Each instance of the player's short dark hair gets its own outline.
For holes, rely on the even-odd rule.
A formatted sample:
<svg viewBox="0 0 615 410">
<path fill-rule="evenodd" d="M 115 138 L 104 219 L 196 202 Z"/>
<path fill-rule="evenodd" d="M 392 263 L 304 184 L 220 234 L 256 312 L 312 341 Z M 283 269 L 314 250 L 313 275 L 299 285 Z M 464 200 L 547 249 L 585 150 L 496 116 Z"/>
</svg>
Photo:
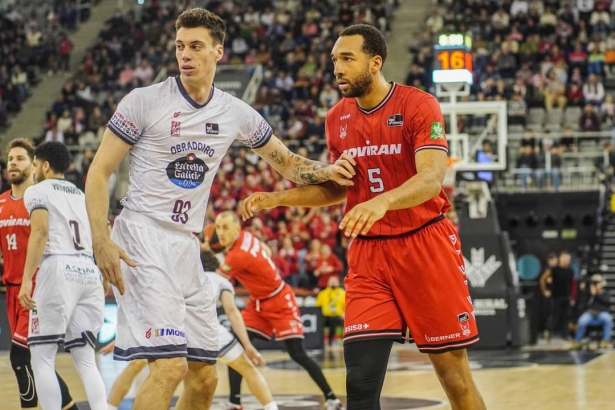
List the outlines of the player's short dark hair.
<svg viewBox="0 0 615 410">
<path fill-rule="evenodd" d="M 342 30 L 339 35 L 340 37 L 345 36 L 359 35 L 363 37 L 363 42 L 362 51 L 371 57 L 378 56 L 382 58 L 383 66 L 387 56 L 387 49 L 388 49 L 386 40 L 383 34 L 375 27 L 367 24 L 355 24 L 357 25 L 352 25 Z"/>
<path fill-rule="evenodd" d="M 48 162 L 50 164 L 50 168 L 56 173 L 63 174 L 69 169 L 71 161 L 70 153 L 67 148 L 63 143 L 55 141 L 51 141 L 49 142 L 45 142 L 37 146 L 34 152 L 34 156 L 39 160 Z"/>
<path fill-rule="evenodd" d="M 208 272 L 214 272 L 219 268 L 220 264 L 218 260 L 215 255 L 211 252 L 210 251 L 206 251 L 201 253 L 201 259 L 203 267 L 204 270 Z"/>
<path fill-rule="evenodd" d="M 7 147 L 7 152 L 14 148 L 22 148 L 26 151 L 28 155 L 31 160 L 34 158 L 34 154 L 35 150 L 33 144 L 28 140 L 24 138 L 18 138 L 10 141 Z"/>
<path fill-rule="evenodd" d="M 208 10 L 201 8 L 191 8 L 193 9 L 186 10 L 179 15 L 175 24 L 176 31 L 183 27 L 184 28 L 197 28 L 202 27 L 209 29 L 211 36 L 214 41 L 214 44 L 224 44 L 226 28 L 225 22 L 216 14 Z"/>
</svg>

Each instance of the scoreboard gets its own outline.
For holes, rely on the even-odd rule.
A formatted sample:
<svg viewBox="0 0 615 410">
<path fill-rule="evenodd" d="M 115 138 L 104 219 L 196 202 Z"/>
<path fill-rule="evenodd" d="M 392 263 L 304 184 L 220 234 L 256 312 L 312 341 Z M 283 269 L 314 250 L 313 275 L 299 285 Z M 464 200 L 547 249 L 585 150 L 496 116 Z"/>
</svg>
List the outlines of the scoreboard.
<svg viewBox="0 0 615 410">
<path fill-rule="evenodd" d="M 462 83 L 473 84 L 472 55 L 472 39 L 469 34 L 453 33 L 451 34 L 438 34 L 434 46 L 434 57 L 433 82 L 437 84 L 444 83 Z"/>
</svg>

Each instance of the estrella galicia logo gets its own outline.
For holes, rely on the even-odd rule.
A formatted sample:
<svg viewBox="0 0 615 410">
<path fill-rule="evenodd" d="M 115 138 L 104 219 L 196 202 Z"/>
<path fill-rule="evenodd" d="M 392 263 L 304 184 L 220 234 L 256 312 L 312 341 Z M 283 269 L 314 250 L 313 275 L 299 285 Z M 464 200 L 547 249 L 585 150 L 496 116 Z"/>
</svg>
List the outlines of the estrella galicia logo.
<svg viewBox="0 0 615 410">
<path fill-rule="evenodd" d="M 206 123 L 205 129 L 206 133 L 207 134 L 214 135 L 218 135 L 219 133 L 219 125 L 216 123 Z"/>
<path fill-rule="evenodd" d="M 177 159 L 169 164 L 166 169 L 168 177 L 172 183 L 182 188 L 189 189 L 193 189 L 201 185 L 204 180 L 206 173 L 209 169 L 207 165 L 193 153 L 187 154 L 187 156 Z"/>
<path fill-rule="evenodd" d="M 387 122 L 388 127 L 393 127 L 402 126 L 403 124 L 403 118 L 402 114 L 395 114 L 388 117 Z"/>
</svg>

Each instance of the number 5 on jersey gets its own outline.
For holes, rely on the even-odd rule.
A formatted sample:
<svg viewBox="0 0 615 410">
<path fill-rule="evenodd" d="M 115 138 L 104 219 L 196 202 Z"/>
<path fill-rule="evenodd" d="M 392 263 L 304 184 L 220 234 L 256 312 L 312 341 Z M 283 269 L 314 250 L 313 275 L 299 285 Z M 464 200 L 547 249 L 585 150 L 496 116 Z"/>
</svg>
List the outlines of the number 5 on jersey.
<svg viewBox="0 0 615 410">
<path fill-rule="evenodd" d="M 384 184 L 382 178 L 380 178 L 381 172 L 380 168 L 371 168 L 367 170 L 368 172 L 368 176 L 370 183 L 370 188 L 371 192 L 376 193 L 380 193 L 384 191 Z"/>
</svg>

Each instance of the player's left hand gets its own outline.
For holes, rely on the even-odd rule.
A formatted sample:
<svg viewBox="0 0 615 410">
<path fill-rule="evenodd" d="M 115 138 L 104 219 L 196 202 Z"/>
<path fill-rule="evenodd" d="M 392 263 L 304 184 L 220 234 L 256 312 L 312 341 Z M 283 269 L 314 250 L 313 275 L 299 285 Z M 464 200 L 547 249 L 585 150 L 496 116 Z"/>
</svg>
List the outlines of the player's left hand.
<svg viewBox="0 0 615 410">
<path fill-rule="evenodd" d="M 248 346 L 244 347 L 246 353 L 249 359 L 257 366 L 265 366 L 266 362 L 265 361 L 258 350 L 253 346 Z"/>
<path fill-rule="evenodd" d="M 348 237 L 355 237 L 360 234 L 365 235 L 367 234 L 375 222 L 379 220 L 385 215 L 388 210 L 388 205 L 385 200 L 382 199 L 382 196 L 378 196 L 368 201 L 355 206 L 352 210 L 345 215 L 339 226 L 340 232 L 345 230 L 344 235 Z"/>
<path fill-rule="evenodd" d="M 33 286 L 32 281 L 23 281 L 19 293 L 18 298 L 22 306 L 26 309 L 31 310 L 36 309 L 36 304 L 31 297 Z"/>
</svg>

